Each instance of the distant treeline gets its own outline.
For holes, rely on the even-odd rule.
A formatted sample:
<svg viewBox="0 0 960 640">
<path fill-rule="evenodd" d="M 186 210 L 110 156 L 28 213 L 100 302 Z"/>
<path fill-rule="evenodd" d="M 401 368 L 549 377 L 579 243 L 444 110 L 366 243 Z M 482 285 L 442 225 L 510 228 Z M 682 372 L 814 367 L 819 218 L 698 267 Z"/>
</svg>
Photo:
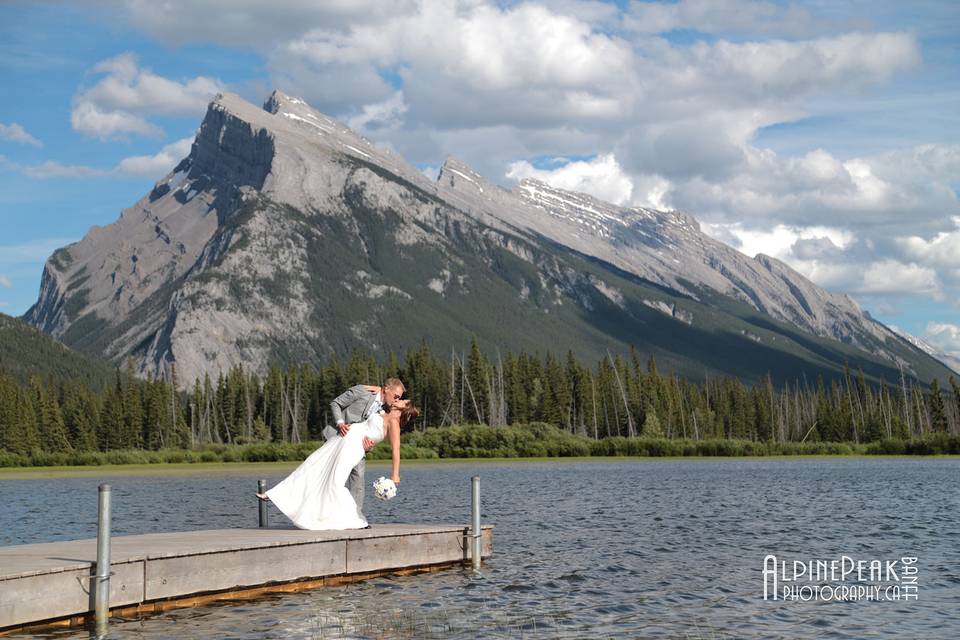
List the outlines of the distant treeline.
<svg viewBox="0 0 960 640">
<path fill-rule="evenodd" d="M 658 371 L 654 357 L 644 358 L 637 352 L 605 358 L 589 367 L 569 353 L 562 358 L 521 353 L 483 354 L 474 340 L 468 353 L 436 354 L 424 343 L 401 361 L 393 354 L 381 363 L 368 354 L 355 353 L 345 363 L 333 357 L 320 368 L 308 366 L 272 367 L 263 379 L 240 365 L 214 380 L 208 377 L 194 381 L 189 392 L 177 391 L 175 366 L 167 380 L 142 380 L 117 372 L 114 386 L 98 393 L 81 381 L 32 378 L 25 384 L 0 369 L 0 450 L 11 460 L 81 452 L 204 450 L 204 446 L 320 441 L 322 427 L 331 422 L 327 407 L 333 398 L 354 383 L 377 383 L 392 375 L 403 379 L 408 395 L 423 411 L 414 429 L 469 424 L 493 426 L 547 423 L 582 442 L 675 442 L 681 447 L 723 441 L 755 443 L 752 448 L 819 442 L 860 444 L 925 440 L 936 434 L 960 434 L 960 386 L 952 377 L 946 392 L 935 379 L 929 389 L 906 377 L 872 387 L 859 370 L 827 383 L 821 379 L 776 386 L 769 380 L 749 386 L 729 376 L 696 383 Z M 634 445 L 590 445 L 585 455 L 601 455 L 602 447 L 615 446 L 614 456 Z M 415 445 L 420 435 L 405 437 L 405 443 L 437 451 L 435 446 Z M 470 455 L 482 455 L 482 446 Z"/>
</svg>

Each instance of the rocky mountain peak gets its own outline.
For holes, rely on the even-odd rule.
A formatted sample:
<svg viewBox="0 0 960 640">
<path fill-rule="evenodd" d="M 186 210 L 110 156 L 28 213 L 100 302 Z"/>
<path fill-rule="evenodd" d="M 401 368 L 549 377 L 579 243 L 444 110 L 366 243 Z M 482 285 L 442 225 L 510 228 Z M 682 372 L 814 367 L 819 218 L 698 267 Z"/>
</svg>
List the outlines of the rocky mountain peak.
<svg viewBox="0 0 960 640">
<path fill-rule="evenodd" d="M 263 104 L 263 110 L 275 115 L 285 106 L 289 107 L 298 103 L 304 103 L 300 99 L 291 97 L 279 90 L 274 90 Z"/>
<path fill-rule="evenodd" d="M 446 188 L 471 192 L 479 195 L 488 192 L 492 192 L 498 188 L 467 164 L 454 156 L 449 156 L 442 165 L 436 182 Z"/>
<path fill-rule="evenodd" d="M 805 342 L 770 331 L 806 332 L 808 340 L 832 339 L 886 361 L 925 365 L 882 325 L 872 320 L 845 296 L 829 293 L 770 256 L 748 257 L 702 233 L 694 217 L 681 212 L 619 206 L 582 193 L 527 179 L 507 191 L 456 158 L 448 157 L 434 182 L 390 149 L 378 145 L 299 99 L 275 90 L 260 108 L 230 93 L 219 94 L 210 105 L 188 157 L 112 225 L 92 229 L 81 241 L 57 251 L 46 264 L 39 299 L 25 319 L 67 343 L 119 362 L 133 356 L 143 374 L 163 375 L 172 360 L 186 381 L 242 363 L 261 372 L 274 361 L 327 355 L 359 347 L 375 351 L 398 333 L 384 331 L 385 317 L 400 322 L 411 340 L 443 335 L 447 349 L 469 334 L 484 335 L 507 346 L 542 349 L 589 340 L 594 353 L 604 353 L 609 344 L 643 343 L 683 364 L 702 357 L 716 370 L 730 370 L 721 352 L 690 354 L 670 344 L 679 331 L 700 344 L 711 334 L 723 344 L 764 345 L 756 356 L 807 349 Z M 729 304 L 736 312 L 708 306 Z M 736 326 L 739 338 L 725 334 Z M 496 319 L 484 314 L 496 307 Z"/>
</svg>

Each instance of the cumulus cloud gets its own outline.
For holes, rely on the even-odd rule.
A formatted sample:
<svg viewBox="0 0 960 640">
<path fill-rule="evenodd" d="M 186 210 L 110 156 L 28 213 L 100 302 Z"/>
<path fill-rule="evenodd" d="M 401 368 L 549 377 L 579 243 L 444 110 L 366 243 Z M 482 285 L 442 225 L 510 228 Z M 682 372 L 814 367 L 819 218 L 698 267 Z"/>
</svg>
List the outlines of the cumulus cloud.
<svg viewBox="0 0 960 640">
<path fill-rule="evenodd" d="M 154 177 L 162 176 L 171 170 L 185 157 L 189 154 L 193 141 L 193 137 L 187 137 L 165 146 L 156 155 L 133 156 L 121 160 L 114 171 L 121 174 Z"/>
<path fill-rule="evenodd" d="M 929 322 L 926 326 L 923 338 L 932 346 L 947 356 L 946 361 L 954 370 L 960 372 L 960 325 L 936 322 Z"/>
<path fill-rule="evenodd" d="M 148 69 L 140 67 L 136 56 L 130 52 L 99 62 L 90 73 L 99 79 L 92 85 L 81 90 L 75 95 L 70 124 L 74 129 L 87 135 L 104 139 L 130 134 L 158 137 L 163 135 L 162 129 L 147 120 L 150 115 L 195 115 L 201 113 L 213 96 L 224 88 L 219 80 L 200 76 L 180 82 L 158 76 Z"/>
<path fill-rule="evenodd" d="M 373 130 L 384 128 L 396 128 L 400 125 L 401 119 L 407 108 L 401 91 L 398 91 L 385 100 L 380 102 L 364 105 L 360 113 L 349 118 L 347 124 L 353 129 L 367 132 Z"/>
<path fill-rule="evenodd" d="M 327 0 L 323 2 L 296 0 L 276 0 L 266 3 L 256 0 L 189 0 L 158 2 L 151 0 L 124 0 L 123 5 L 131 25 L 170 45 L 179 45 L 192 42 L 213 42 L 230 46 L 254 46 L 270 50 L 277 42 L 295 38 L 316 25 L 342 27 L 359 22 L 381 22 L 393 16 L 411 11 L 417 4 L 416 0 L 394 0 L 390 3 L 379 0 Z M 214 30 L 209 27 L 213 24 L 218 25 Z"/>
<path fill-rule="evenodd" d="M 829 103 L 854 122 L 865 107 L 900 114 L 871 100 L 900 73 L 923 68 L 921 48 L 930 44 L 917 30 L 884 33 L 842 17 L 850 12 L 769 0 L 688 0 L 613 4 L 586 0 L 495 2 L 491 0 L 349 1 L 314 3 L 280 0 L 266 6 L 249 0 L 127 1 L 124 5 L 130 24 L 167 43 L 206 42 L 254 47 L 265 55 L 270 82 L 343 119 L 379 143 L 389 145 L 420 166 L 435 166 L 445 155 L 457 155 L 493 179 L 532 177 L 619 203 L 681 209 L 700 219 L 704 230 L 752 255 L 761 252 L 780 258 L 823 286 L 856 293 L 889 308 L 885 295 L 956 297 L 960 282 L 960 229 L 953 219 L 960 215 L 955 185 L 960 184 L 960 145 L 906 143 L 845 153 L 826 138 L 798 152 L 778 152 L 759 141 L 767 127 L 813 121 Z M 149 115 L 163 112 L 156 96 L 170 98 L 182 114 L 197 105 L 209 79 L 182 80 L 160 93 L 147 91 L 149 74 L 128 54 L 97 65 L 95 85 L 79 92 L 74 110 L 81 130 L 100 137 L 122 134 L 157 135 Z M 556 156 L 579 159 L 544 168 L 531 159 Z"/>
<path fill-rule="evenodd" d="M 631 201 L 633 186 L 632 181 L 622 172 L 613 154 L 604 154 L 590 160 L 567 162 L 556 169 L 538 169 L 526 161 L 518 161 L 509 166 L 506 177 L 513 180 L 520 180 L 528 178 L 536 179 L 562 189 L 585 192 L 597 198 L 618 204 L 625 204 Z"/>
<path fill-rule="evenodd" d="M 675 3 L 647 2 L 631 2 L 624 18 L 624 26 L 631 31 L 644 34 L 658 34 L 682 29 L 710 33 L 761 33 L 798 36 L 806 35 L 824 27 L 824 21 L 817 19 L 806 10 L 794 4 L 784 5 L 752 0 L 681 0 Z"/>
<path fill-rule="evenodd" d="M 20 125 L 16 123 L 6 124 L 0 123 L 0 139 L 4 139 L 27 144 L 38 147 L 43 145 L 40 141 L 30 134 Z"/>
<path fill-rule="evenodd" d="M 892 259 L 886 259 L 871 263 L 863 273 L 862 278 L 853 288 L 854 292 L 865 293 L 888 293 L 928 294 L 936 298 L 940 297 L 940 285 L 938 281 L 936 271 L 931 268 L 911 263 L 905 264 Z"/>
<path fill-rule="evenodd" d="M 117 176 L 142 176 L 152 178 L 158 178 L 172 170 L 191 150 L 193 138 L 185 138 L 165 146 L 156 154 L 152 155 L 131 156 L 123 159 L 113 168 L 103 169 L 81 165 L 64 164 L 54 161 L 46 161 L 38 165 L 18 167 L 25 175 L 35 178 L 71 178 Z"/>
</svg>

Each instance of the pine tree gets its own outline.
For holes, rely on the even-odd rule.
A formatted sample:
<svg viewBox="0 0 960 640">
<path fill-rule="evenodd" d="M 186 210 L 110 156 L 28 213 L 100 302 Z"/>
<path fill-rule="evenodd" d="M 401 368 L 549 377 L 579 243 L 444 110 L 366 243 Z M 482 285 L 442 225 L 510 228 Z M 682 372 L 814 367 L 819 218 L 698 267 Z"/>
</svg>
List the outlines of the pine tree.
<svg viewBox="0 0 960 640">
<path fill-rule="evenodd" d="M 123 421 L 118 445 L 122 448 L 142 448 L 144 437 L 144 416 L 142 392 L 141 388 L 143 383 L 134 376 L 133 360 L 128 360 L 127 367 L 127 373 L 123 393 L 122 407 L 123 411 Z"/>
<path fill-rule="evenodd" d="M 944 402 L 941 395 L 939 381 L 935 379 L 931 382 L 930 395 L 930 423 L 933 431 L 942 433 L 947 431 L 947 420 Z"/>
<path fill-rule="evenodd" d="M 649 437 L 663 437 L 663 432 L 662 427 L 659 419 L 655 411 L 649 411 L 646 415 L 643 427 L 643 435 Z"/>
<path fill-rule="evenodd" d="M 477 423 L 487 423 L 487 418 L 485 410 L 487 406 L 490 392 L 489 375 L 489 364 L 486 358 L 480 350 L 475 336 L 471 341 L 470 353 L 467 363 L 466 381 L 469 401 L 467 402 L 469 421 Z"/>
<path fill-rule="evenodd" d="M 66 391 L 63 409 L 63 414 L 70 441 L 75 449 L 79 451 L 92 451 L 97 449 L 97 435 L 99 419 L 99 411 L 95 400 L 86 388 L 76 384 L 71 384 Z"/>
<path fill-rule="evenodd" d="M 0 449 L 23 455 L 39 449 L 40 445 L 39 435 L 36 429 L 36 420 L 34 412 L 24 391 L 12 376 L 0 375 Z"/>
</svg>

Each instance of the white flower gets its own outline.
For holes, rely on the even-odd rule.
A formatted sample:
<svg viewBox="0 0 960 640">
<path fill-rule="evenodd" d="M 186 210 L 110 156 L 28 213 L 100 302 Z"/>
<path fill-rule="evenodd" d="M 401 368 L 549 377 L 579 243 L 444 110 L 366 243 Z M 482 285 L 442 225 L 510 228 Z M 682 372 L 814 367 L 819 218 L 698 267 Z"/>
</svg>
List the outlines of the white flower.
<svg viewBox="0 0 960 640">
<path fill-rule="evenodd" d="M 382 500 L 389 500 L 396 496 L 397 492 L 396 484 L 390 479 L 385 477 L 380 477 L 373 483 L 373 487 L 376 497 Z"/>
</svg>

